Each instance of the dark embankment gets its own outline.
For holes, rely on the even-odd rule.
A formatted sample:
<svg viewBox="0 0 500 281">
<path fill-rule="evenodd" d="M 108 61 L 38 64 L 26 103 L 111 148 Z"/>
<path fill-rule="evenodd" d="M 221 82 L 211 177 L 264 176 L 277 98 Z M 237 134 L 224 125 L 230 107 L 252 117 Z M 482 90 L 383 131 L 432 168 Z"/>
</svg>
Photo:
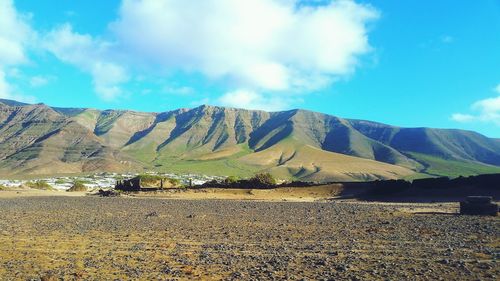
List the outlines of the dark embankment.
<svg viewBox="0 0 500 281">
<path fill-rule="evenodd" d="M 494 200 L 500 200 L 500 174 L 488 174 L 483 175 L 464 177 L 460 177 L 452 179 L 445 177 L 420 179 L 411 181 L 399 180 L 382 180 L 367 182 L 339 182 L 324 184 L 309 182 L 296 181 L 282 184 L 276 184 L 272 181 L 265 178 L 256 177 L 244 180 L 237 180 L 211 181 L 199 186 L 192 187 L 195 188 L 222 188 L 251 189 L 270 189 L 288 187 L 309 187 L 331 185 L 338 185 L 339 189 L 335 197 L 342 199 L 352 198 L 371 201 L 404 202 L 452 202 L 461 201 L 468 196 L 492 196 Z"/>
<path fill-rule="evenodd" d="M 452 179 L 446 177 L 419 179 L 412 182 L 401 180 L 375 181 L 370 183 L 370 188 L 356 197 L 360 199 L 374 201 L 403 202 L 432 202 L 430 201 L 440 202 L 461 201 L 468 196 L 491 196 L 496 200 L 500 200 L 500 174 L 488 174 L 468 177 L 460 177 Z M 347 189 L 351 186 L 356 184 L 347 184 Z"/>
<path fill-rule="evenodd" d="M 334 198 L 346 199 L 351 198 L 372 201 L 403 202 L 454 202 L 461 201 L 468 196 L 492 196 L 494 200 L 500 200 L 500 174 L 487 174 L 478 176 L 460 177 L 451 179 L 447 177 L 418 179 L 411 182 L 403 180 L 382 180 L 367 182 L 352 182 L 318 183 L 297 181 L 281 184 L 276 184 L 269 180 L 264 180 L 258 177 L 244 180 L 237 180 L 211 181 L 199 186 L 192 187 L 194 188 L 249 189 L 268 189 L 294 187 L 295 188 L 334 185 L 339 187 L 335 194 Z"/>
</svg>

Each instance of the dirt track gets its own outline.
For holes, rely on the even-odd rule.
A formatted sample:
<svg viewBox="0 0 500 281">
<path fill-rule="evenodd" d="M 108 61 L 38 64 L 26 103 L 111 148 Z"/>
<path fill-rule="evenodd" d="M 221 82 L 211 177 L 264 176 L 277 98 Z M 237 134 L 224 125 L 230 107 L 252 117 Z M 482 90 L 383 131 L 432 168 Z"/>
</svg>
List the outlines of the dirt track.
<svg viewBox="0 0 500 281">
<path fill-rule="evenodd" d="M 237 201 L 141 199 L 137 198 L 53 197 L 0 198 L 0 280 L 54 278 L 96 280 L 131 279 L 155 280 L 176 279 L 330 279 L 364 280 L 369 279 L 413 280 L 496 280 L 500 274 L 497 260 L 500 255 L 500 222 L 498 217 L 475 217 L 450 214 L 456 211 L 456 204 L 389 204 L 257 202 Z"/>
</svg>

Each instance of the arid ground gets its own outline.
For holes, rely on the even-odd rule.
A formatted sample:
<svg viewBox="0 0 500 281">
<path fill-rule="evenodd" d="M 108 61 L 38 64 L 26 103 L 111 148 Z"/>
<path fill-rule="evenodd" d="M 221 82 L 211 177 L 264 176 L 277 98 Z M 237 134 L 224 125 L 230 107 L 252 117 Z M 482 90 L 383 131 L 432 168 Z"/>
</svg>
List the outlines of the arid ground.
<svg viewBox="0 0 500 281">
<path fill-rule="evenodd" d="M 291 202 L 235 200 L 183 200 L 164 198 L 104 198 L 65 193 L 51 193 L 17 194 L 0 192 L 0 270 L 1 280 L 167 280 L 203 279 L 224 280 L 272 279 L 307 280 L 366 280 L 370 279 L 393 280 L 498 280 L 500 273 L 498 262 L 500 255 L 500 222 L 499 217 L 457 216 L 458 203 L 371 203 L 353 201 Z"/>
</svg>

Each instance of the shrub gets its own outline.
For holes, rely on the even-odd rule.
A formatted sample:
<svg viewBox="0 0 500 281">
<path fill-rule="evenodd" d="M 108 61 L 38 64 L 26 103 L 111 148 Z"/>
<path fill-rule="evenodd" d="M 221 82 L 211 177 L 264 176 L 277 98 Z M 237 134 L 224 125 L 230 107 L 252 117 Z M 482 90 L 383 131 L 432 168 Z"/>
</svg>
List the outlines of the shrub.
<svg viewBox="0 0 500 281">
<path fill-rule="evenodd" d="M 74 181 L 73 186 L 69 189 L 66 191 L 71 192 L 85 192 L 89 190 L 87 188 L 82 181 Z"/>
<path fill-rule="evenodd" d="M 146 182 L 152 182 L 159 181 L 164 178 L 163 177 L 156 175 L 142 174 L 137 176 L 141 181 Z"/>
<path fill-rule="evenodd" d="M 250 179 L 251 182 L 261 185 L 269 186 L 273 186 L 276 185 L 276 181 L 274 177 L 269 173 L 259 173 Z"/>
<path fill-rule="evenodd" d="M 159 186 L 160 181 L 163 179 L 161 176 L 144 174 L 143 174 L 139 174 L 141 175 L 136 176 L 136 179 L 139 179 L 143 187 L 148 187 Z"/>
<path fill-rule="evenodd" d="M 174 186 L 180 186 L 181 184 L 180 180 L 178 179 L 168 178 L 164 178 L 168 181 Z"/>
<path fill-rule="evenodd" d="M 29 188 L 41 190 L 54 190 L 52 186 L 47 183 L 46 181 L 42 180 L 38 180 L 36 181 L 31 181 L 25 184 L 29 187 Z"/>
<path fill-rule="evenodd" d="M 239 179 L 238 177 L 234 176 L 228 176 L 224 181 L 225 184 L 234 184 L 238 183 Z"/>
<path fill-rule="evenodd" d="M 62 179 L 57 179 L 55 182 L 55 184 L 63 184 L 66 182 Z"/>
<path fill-rule="evenodd" d="M 157 175 L 141 174 L 135 178 L 140 179 L 142 188 L 143 187 L 160 187 L 161 183 L 162 179 L 163 181 L 164 188 L 180 187 L 181 183 L 179 179 L 175 179 L 161 176 Z"/>
</svg>

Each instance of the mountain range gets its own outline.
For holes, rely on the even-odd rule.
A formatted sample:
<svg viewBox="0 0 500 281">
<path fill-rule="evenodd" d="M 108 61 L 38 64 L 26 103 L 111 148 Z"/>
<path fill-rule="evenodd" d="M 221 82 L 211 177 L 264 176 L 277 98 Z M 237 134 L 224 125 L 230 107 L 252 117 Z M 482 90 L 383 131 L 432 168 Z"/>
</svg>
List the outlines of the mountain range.
<svg viewBox="0 0 500 281">
<path fill-rule="evenodd" d="M 369 121 L 346 119 L 320 113 L 298 109 L 278 112 L 270 112 L 203 105 L 192 109 L 180 109 L 159 113 L 152 113 L 123 110 L 102 110 L 82 108 L 63 108 L 51 107 L 44 104 L 27 104 L 10 100 L 0 99 L 0 175 L 11 176 L 67 174 L 103 172 L 134 172 L 149 171 L 222 175 L 249 176 L 257 172 L 269 172 L 279 178 L 321 181 L 353 181 L 398 178 L 413 178 L 431 176 L 453 176 L 500 172 L 500 139 L 489 138 L 476 132 L 451 129 L 414 128 L 403 128 Z"/>
</svg>

